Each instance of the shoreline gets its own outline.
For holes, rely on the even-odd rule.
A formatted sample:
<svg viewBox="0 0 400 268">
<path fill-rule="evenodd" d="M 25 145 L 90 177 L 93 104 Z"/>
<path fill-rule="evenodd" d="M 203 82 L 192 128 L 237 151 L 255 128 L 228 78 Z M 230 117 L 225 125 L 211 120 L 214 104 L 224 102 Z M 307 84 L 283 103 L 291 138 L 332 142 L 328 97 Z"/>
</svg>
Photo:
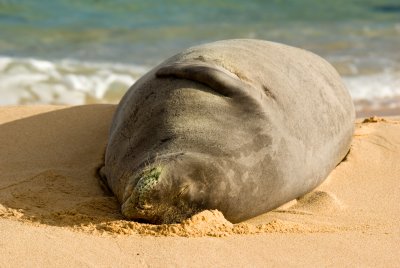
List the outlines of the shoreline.
<svg viewBox="0 0 400 268">
<path fill-rule="evenodd" d="M 362 118 L 374 116 L 385 117 L 395 117 L 400 115 L 400 107 L 395 107 L 397 108 L 383 108 L 377 109 L 365 108 L 356 112 L 356 118 Z"/>
</svg>

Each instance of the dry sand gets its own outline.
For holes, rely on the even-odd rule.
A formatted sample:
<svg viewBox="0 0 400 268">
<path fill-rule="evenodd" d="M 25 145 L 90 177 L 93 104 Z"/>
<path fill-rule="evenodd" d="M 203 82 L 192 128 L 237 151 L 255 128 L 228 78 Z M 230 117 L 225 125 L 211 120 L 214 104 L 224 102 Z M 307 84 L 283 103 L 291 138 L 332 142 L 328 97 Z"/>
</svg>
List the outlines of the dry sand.
<svg viewBox="0 0 400 268">
<path fill-rule="evenodd" d="M 106 143 L 108 129 L 115 105 L 88 105 L 75 107 L 41 106 L 0 108 L 0 267 L 39 266 L 79 267 L 186 266 L 196 267 L 211 266 L 353 266 L 399 267 L 400 262 L 400 122 L 394 118 L 388 119 L 373 118 L 358 123 L 349 155 L 330 175 L 326 181 L 313 192 L 278 209 L 242 223 L 234 225 L 224 219 L 223 215 L 217 211 L 205 211 L 180 224 L 156 226 L 125 221 L 119 212 L 116 199 L 103 192 L 97 181 L 96 170 L 101 164 Z"/>
</svg>

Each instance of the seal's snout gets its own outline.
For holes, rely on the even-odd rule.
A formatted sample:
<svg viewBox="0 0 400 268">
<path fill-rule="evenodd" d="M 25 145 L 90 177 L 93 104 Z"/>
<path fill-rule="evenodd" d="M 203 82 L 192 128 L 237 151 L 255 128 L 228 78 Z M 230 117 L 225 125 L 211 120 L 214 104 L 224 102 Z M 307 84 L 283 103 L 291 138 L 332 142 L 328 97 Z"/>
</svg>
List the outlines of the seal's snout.
<svg viewBox="0 0 400 268">
<path fill-rule="evenodd" d="M 149 203 L 149 201 L 152 196 L 152 194 L 155 190 L 156 186 L 158 183 L 160 179 L 161 169 L 160 167 L 156 167 L 144 172 L 142 176 L 137 183 L 134 189 L 134 194 L 135 194 L 137 198 L 136 202 L 139 209 L 149 209 L 153 207 L 154 206 Z"/>
<path fill-rule="evenodd" d="M 157 189 L 157 185 L 160 180 L 161 171 L 161 167 L 154 167 L 143 171 L 132 192 L 128 198 L 124 202 L 121 209 L 123 215 L 129 219 L 138 220 L 154 221 L 154 213 L 156 205 Z"/>
<path fill-rule="evenodd" d="M 127 218 L 132 220 L 156 224 L 179 222 L 184 219 L 194 214 L 198 209 L 193 204 L 189 204 L 188 199 L 190 199 L 190 189 L 192 185 L 182 178 L 175 178 L 170 169 L 164 167 L 165 171 L 160 167 L 153 167 L 142 172 L 135 186 L 129 196 L 122 205 L 121 210 L 122 214 Z M 175 166 L 173 170 L 177 168 Z"/>
</svg>

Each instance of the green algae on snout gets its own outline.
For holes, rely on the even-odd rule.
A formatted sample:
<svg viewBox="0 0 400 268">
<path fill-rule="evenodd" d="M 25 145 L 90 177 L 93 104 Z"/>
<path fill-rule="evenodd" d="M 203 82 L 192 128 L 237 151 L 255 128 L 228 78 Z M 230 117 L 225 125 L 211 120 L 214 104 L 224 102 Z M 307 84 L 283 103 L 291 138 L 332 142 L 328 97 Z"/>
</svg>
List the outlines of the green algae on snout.
<svg viewBox="0 0 400 268">
<path fill-rule="evenodd" d="M 141 208 L 146 206 L 146 200 L 151 192 L 151 190 L 158 182 L 161 174 L 162 168 L 158 166 L 159 167 L 154 167 L 144 171 L 141 176 L 135 188 L 135 190 L 138 195 L 138 204 Z"/>
</svg>

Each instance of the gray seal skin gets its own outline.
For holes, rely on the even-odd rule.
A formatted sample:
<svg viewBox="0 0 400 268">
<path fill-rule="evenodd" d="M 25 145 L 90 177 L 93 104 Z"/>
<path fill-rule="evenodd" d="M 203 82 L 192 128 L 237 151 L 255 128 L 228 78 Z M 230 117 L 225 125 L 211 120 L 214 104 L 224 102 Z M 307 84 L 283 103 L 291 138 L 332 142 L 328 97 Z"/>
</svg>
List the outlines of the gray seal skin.
<svg viewBox="0 0 400 268">
<path fill-rule="evenodd" d="M 100 171 L 100 176 L 120 201 L 122 214 L 129 219 L 157 224 L 178 222 L 203 209 L 219 209 L 229 221 L 236 223 L 269 211 L 310 191 L 320 184 L 348 152 L 354 129 L 355 112 L 351 98 L 334 68 L 322 58 L 304 50 L 276 43 L 258 40 L 237 39 L 220 41 L 190 48 L 168 59 L 146 74 L 131 87 L 119 103 L 113 119 L 104 164 Z"/>
</svg>

